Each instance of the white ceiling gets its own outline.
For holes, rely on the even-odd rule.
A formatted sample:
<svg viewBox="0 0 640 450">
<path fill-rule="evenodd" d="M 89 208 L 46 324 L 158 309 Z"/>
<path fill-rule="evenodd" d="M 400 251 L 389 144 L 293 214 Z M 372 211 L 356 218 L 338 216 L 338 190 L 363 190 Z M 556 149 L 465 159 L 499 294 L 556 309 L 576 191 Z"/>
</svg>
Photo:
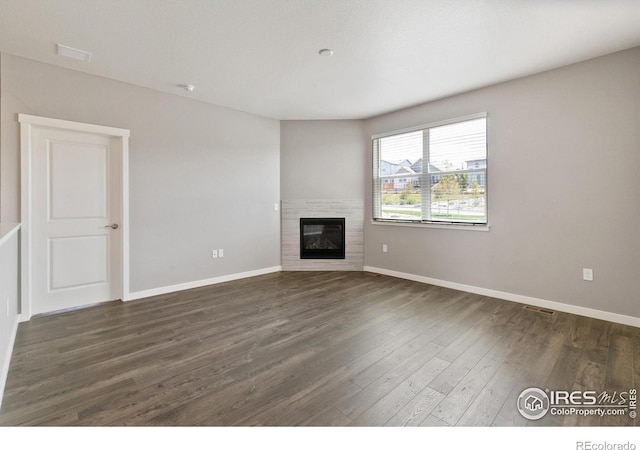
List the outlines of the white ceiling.
<svg viewBox="0 0 640 450">
<path fill-rule="evenodd" d="M 278 119 L 329 119 L 364 118 L 640 45 L 640 0 L 0 0 L 0 51 Z M 55 46 L 59 43 L 92 52 L 91 63 L 82 63 L 56 56 Z M 324 47 L 336 51 L 333 57 L 320 57 L 317 52 Z M 190 94 L 176 86 L 190 82 L 197 88 Z"/>
</svg>

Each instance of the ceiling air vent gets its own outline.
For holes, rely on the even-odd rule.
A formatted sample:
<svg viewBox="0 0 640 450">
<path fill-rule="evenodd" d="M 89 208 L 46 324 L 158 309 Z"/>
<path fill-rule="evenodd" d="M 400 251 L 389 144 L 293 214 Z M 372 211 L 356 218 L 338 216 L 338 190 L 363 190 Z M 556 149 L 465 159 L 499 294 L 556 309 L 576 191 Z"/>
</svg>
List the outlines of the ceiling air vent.
<svg viewBox="0 0 640 450">
<path fill-rule="evenodd" d="M 81 50 L 66 46 L 61 44 L 57 44 L 57 54 L 60 56 L 66 57 L 80 61 L 85 62 L 90 62 L 92 55 L 91 53 Z"/>
</svg>

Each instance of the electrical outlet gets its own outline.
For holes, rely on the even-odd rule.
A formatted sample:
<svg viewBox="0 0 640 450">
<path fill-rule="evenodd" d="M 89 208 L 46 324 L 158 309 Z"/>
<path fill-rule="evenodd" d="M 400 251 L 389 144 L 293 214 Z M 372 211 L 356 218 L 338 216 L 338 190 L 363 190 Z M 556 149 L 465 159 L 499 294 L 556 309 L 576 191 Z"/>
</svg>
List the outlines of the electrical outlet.
<svg viewBox="0 0 640 450">
<path fill-rule="evenodd" d="M 6 315 L 8 318 L 9 314 L 9 306 L 10 300 L 8 297 L 6 300 Z"/>
<path fill-rule="evenodd" d="M 278 211 L 279 210 L 279 206 L 278 203 L 274 203 L 274 211 Z"/>
<path fill-rule="evenodd" d="M 212 250 L 212 259 L 214 259 L 218 258 L 218 250 Z"/>
<path fill-rule="evenodd" d="M 218 252 L 218 256 L 219 258 L 223 258 L 224 256 L 224 249 L 219 249 Z"/>
<path fill-rule="evenodd" d="M 589 268 L 583 268 L 583 280 L 588 281 L 593 281 L 593 270 Z"/>
<path fill-rule="evenodd" d="M 388 250 L 387 244 L 383 244 L 382 249 L 382 250 L 385 254 Z"/>
</svg>

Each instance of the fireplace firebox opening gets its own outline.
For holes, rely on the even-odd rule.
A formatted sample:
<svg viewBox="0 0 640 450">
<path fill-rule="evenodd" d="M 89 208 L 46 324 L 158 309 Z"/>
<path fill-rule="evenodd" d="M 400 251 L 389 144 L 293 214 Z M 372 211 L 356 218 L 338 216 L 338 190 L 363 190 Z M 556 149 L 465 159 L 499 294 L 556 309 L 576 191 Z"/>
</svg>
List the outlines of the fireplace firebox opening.
<svg viewBox="0 0 640 450">
<path fill-rule="evenodd" d="M 345 259 L 345 218 L 300 218 L 300 259 Z"/>
</svg>

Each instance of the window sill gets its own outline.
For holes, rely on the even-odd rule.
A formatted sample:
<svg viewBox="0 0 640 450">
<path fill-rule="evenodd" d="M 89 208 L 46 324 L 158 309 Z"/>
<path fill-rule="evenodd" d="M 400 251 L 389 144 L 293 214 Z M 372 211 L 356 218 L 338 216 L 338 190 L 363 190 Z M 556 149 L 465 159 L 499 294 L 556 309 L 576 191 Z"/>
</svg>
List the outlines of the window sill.
<svg viewBox="0 0 640 450">
<path fill-rule="evenodd" d="M 487 232 L 491 229 L 489 225 L 473 225 L 451 224 L 422 223 L 387 221 L 381 221 L 371 220 L 371 224 L 374 225 L 401 227 L 433 228 L 438 229 L 458 230 L 473 231 L 482 231 Z"/>
</svg>

